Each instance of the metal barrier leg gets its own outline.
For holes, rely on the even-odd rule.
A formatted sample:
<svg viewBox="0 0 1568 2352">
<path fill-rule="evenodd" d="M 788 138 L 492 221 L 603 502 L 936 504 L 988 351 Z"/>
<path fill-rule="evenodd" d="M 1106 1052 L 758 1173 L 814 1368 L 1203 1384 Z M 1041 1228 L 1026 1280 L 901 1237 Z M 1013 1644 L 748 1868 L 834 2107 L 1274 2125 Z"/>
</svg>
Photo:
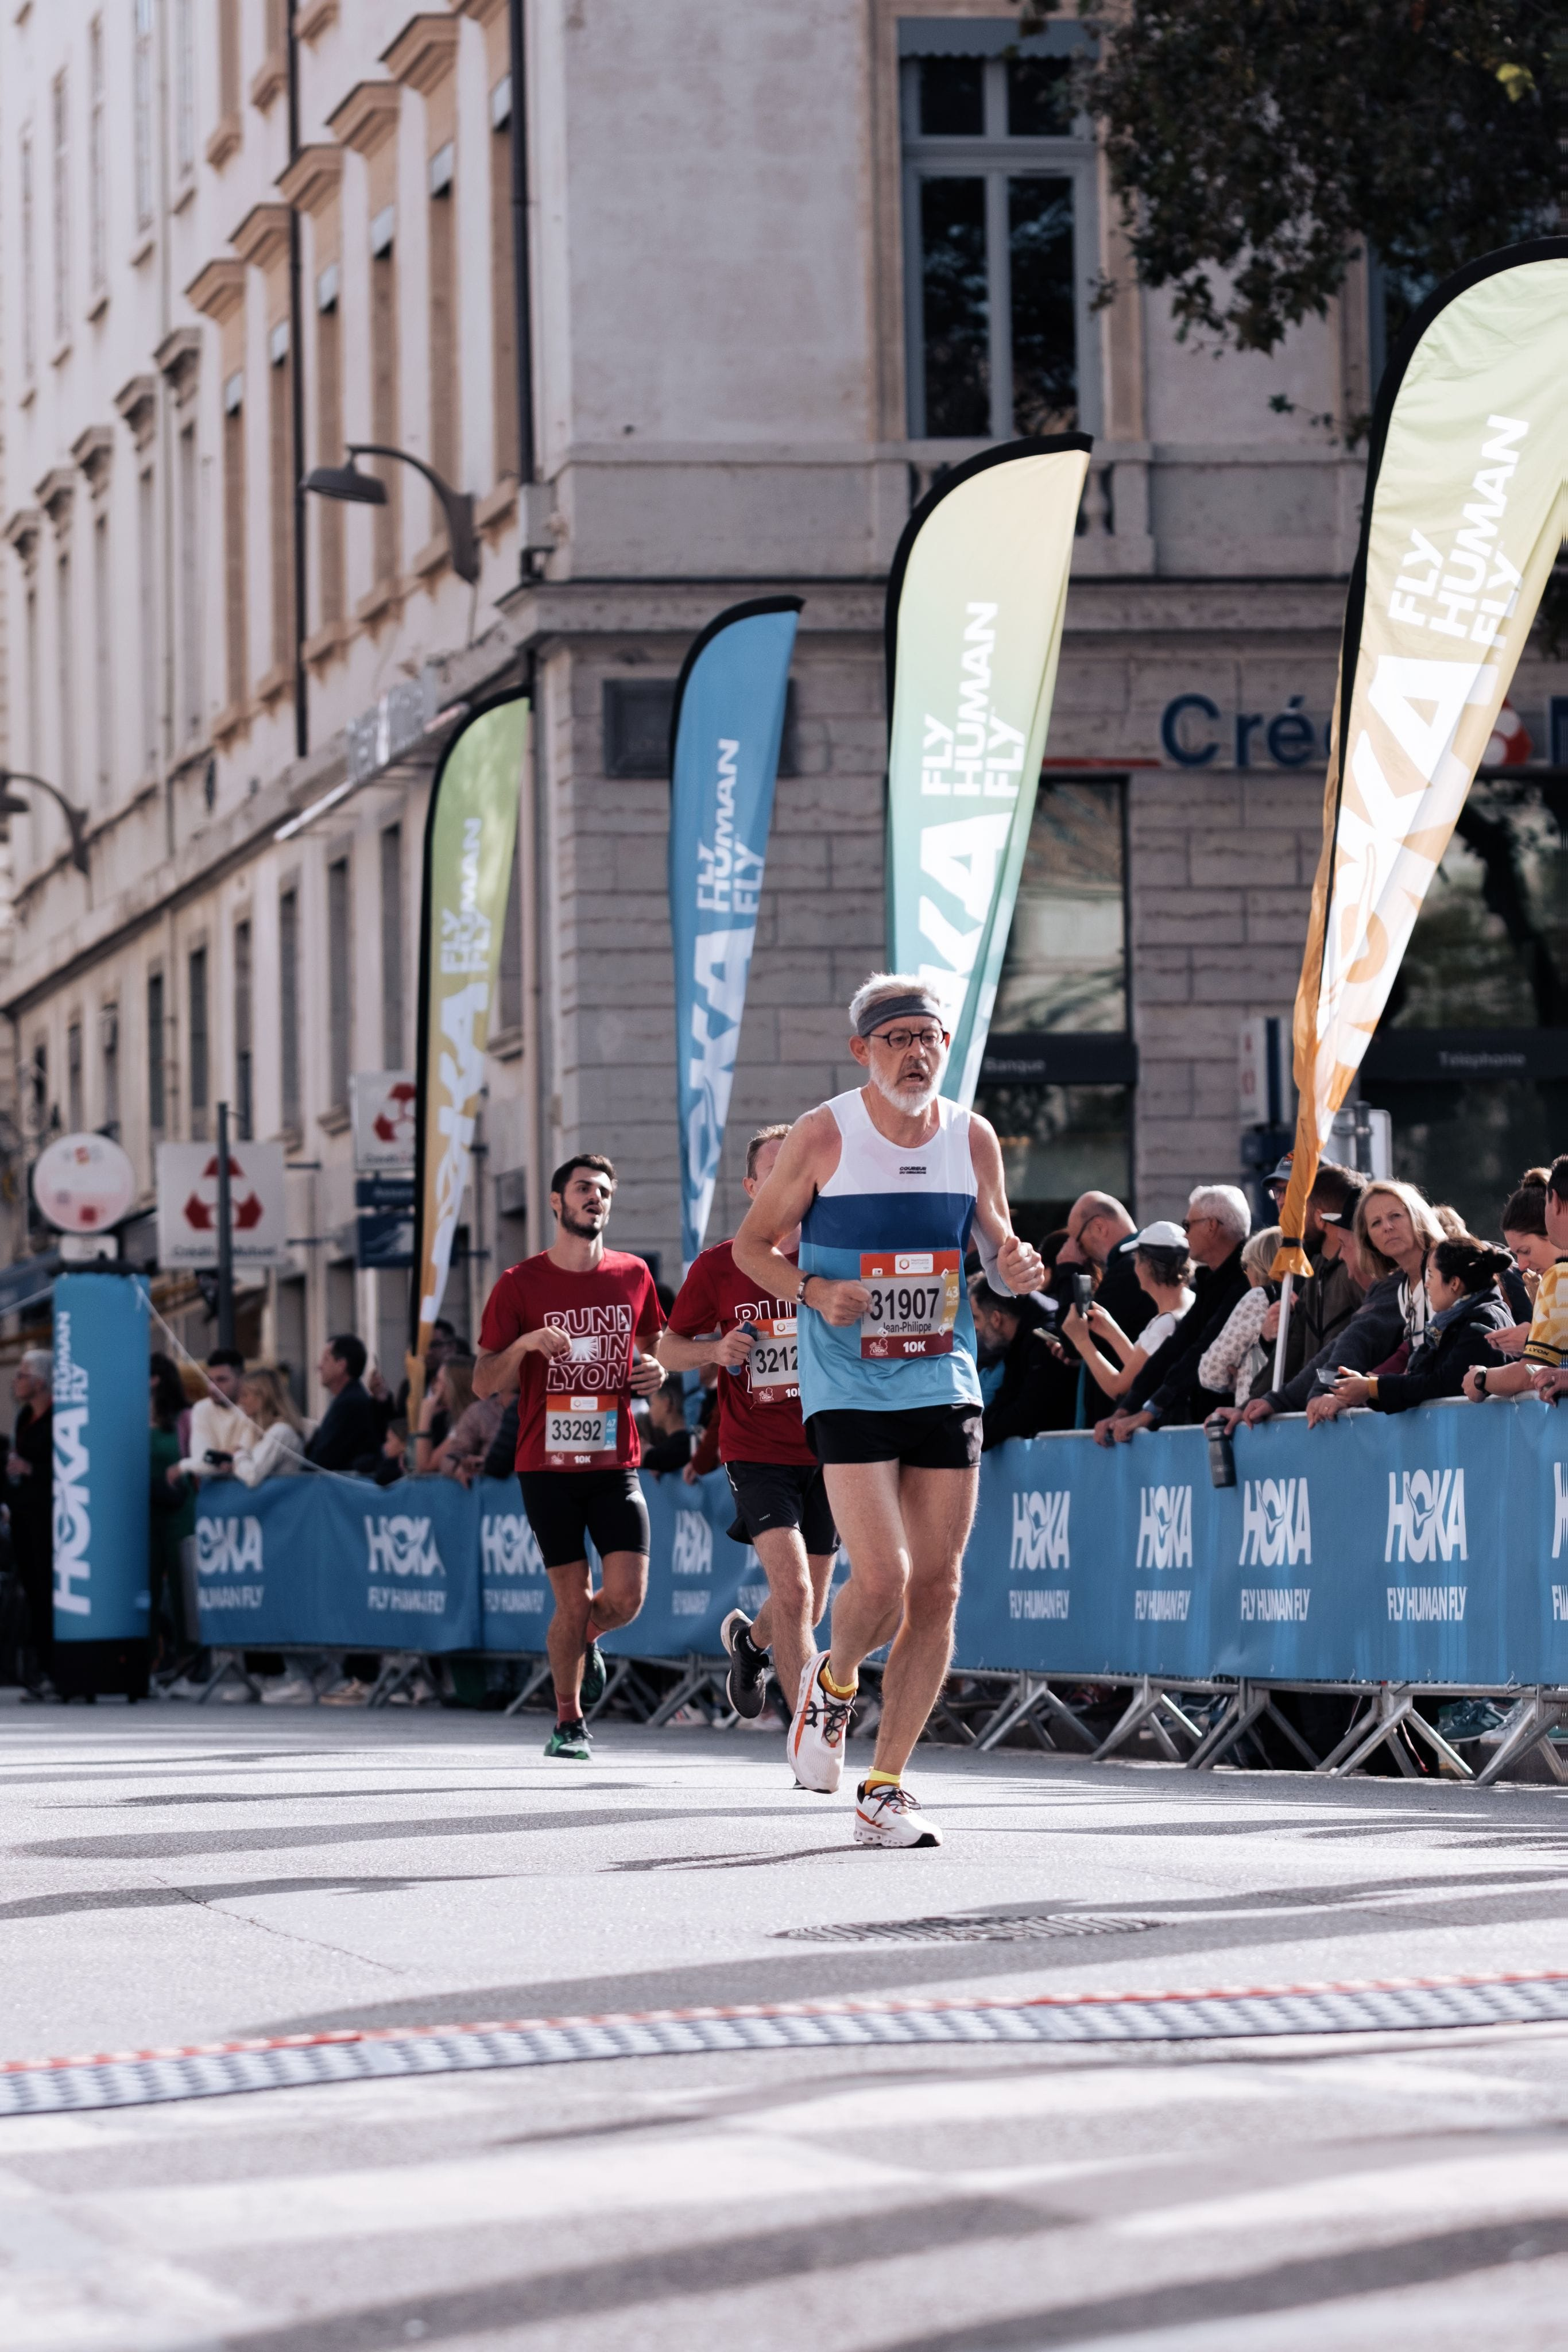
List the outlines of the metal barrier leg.
<svg viewBox="0 0 1568 2352">
<path fill-rule="evenodd" d="M 585 1720 L 591 1723 L 595 1720 L 632 1674 L 632 1661 L 626 1657 L 616 1657 L 610 1662 L 604 1689 L 599 1700 L 586 1714 Z"/>
<path fill-rule="evenodd" d="M 1381 1745 L 1387 1744 L 1403 1776 L 1417 1777 L 1416 1769 L 1402 1742 L 1392 1737 L 1414 1712 L 1415 1698 L 1407 1687 L 1389 1685 L 1378 1687 L 1370 1713 L 1360 1717 L 1338 1746 L 1315 1767 L 1318 1772 L 1327 1777 L 1343 1777 L 1358 1769 Z"/>
<path fill-rule="evenodd" d="M 533 1696 L 551 1677 L 551 1668 L 548 1657 L 537 1662 L 526 1680 L 522 1688 L 504 1710 L 506 1717 L 518 1714 Z"/>
<path fill-rule="evenodd" d="M 1301 1735 L 1274 1705 L 1270 1689 L 1242 1680 L 1221 1719 L 1212 1727 L 1187 1763 L 1187 1769 L 1209 1769 L 1247 1734 L 1264 1720 L 1271 1721 L 1297 1750 L 1309 1769 L 1317 1769 L 1319 1759 Z"/>
<path fill-rule="evenodd" d="M 1092 1760 L 1103 1760 L 1145 1724 L 1167 1761 L 1178 1763 L 1185 1760 L 1160 1717 L 1160 1710 L 1171 1716 L 1197 1746 L 1202 1735 L 1170 1696 L 1170 1687 L 1144 1675 L 1134 1685 L 1130 1701 L 1121 1718 L 1092 1753 Z"/>
<path fill-rule="evenodd" d="M 709 1662 L 692 1657 L 686 1663 L 686 1670 L 674 1689 L 668 1693 L 648 1720 L 649 1727 L 661 1727 L 671 1721 L 683 1707 L 716 1682 L 721 1683 L 727 1669 L 723 1663 Z"/>
<path fill-rule="evenodd" d="M 423 1668 L 424 1662 L 423 1654 L 409 1652 L 384 1654 L 381 1670 L 368 1697 L 368 1708 L 384 1707 L 396 1693 L 408 1687 Z"/>
<path fill-rule="evenodd" d="M 1510 1766 L 1539 1748 L 1558 1783 L 1568 1781 L 1568 1773 L 1549 1738 L 1552 1728 L 1568 1714 L 1568 1695 L 1548 1693 L 1538 1686 L 1522 1694 L 1502 1726 L 1500 1741 L 1492 1756 L 1475 1777 L 1478 1787 L 1490 1785 Z"/>
<path fill-rule="evenodd" d="M 214 1671 L 199 1693 L 194 1703 L 203 1706 L 225 1682 L 232 1677 L 244 1685 L 249 1703 L 259 1703 L 261 1698 L 260 1685 L 245 1666 L 242 1652 L 214 1649 L 212 1653 Z"/>
<path fill-rule="evenodd" d="M 1026 1723 L 1040 1736 L 1044 1730 L 1039 1719 L 1042 1711 L 1050 1717 L 1052 1726 L 1070 1727 L 1085 1753 L 1092 1754 L 1095 1745 L 1093 1737 L 1072 1709 L 1051 1688 L 1048 1681 L 1025 1674 L 1019 1675 L 1015 1689 L 985 1727 L 977 1743 L 982 1753 L 993 1750 L 1010 1731 Z"/>
</svg>

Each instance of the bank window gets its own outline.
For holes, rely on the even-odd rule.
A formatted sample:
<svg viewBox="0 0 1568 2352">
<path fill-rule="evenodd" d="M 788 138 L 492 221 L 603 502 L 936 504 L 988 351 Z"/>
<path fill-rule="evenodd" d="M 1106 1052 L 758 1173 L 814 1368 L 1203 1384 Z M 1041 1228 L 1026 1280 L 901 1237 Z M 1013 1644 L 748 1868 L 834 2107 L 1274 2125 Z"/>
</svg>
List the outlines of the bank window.
<svg viewBox="0 0 1568 2352">
<path fill-rule="evenodd" d="M 1431 1199 L 1453 1203 L 1478 1234 L 1496 1234 L 1501 1203 L 1527 1165 L 1552 1161 L 1568 1130 L 1568 783 L 1558 778 L 1492 774 L 1473 784 L 1419 914 L 1362 1071 L 1362 1097 L 1392 1114 L 1396 1172 L 1422 1185 Z"/>
<path fill-rule="evenodd" d="M 998 439 L 1098 426 L 1092 313 L 1094 151 L 1087 122 L 1076 114 L 1071 54 L 946 54 L 941 44 L 1018 47 L 1017 24 L 956 26 L 936 19 L 900 26 L 903 47 L 938 52 L 904 56 L 901 69 L 910 437 Z M 1064 26 L 1045 41 L 1081 39 L 1078 28 Z"/>
<path fill-rule="evenodd" d="M 994 1124 L 1001 1142 L 1009 1202 L 1019 1231 L 1037 1240 L 1061 1225 L 1076 1194 L 1095 1188 L 1129 1201 L 1132 1101 L 1137 1059 L 1129 1031 L 1126 915 L 1125 785 L 1122 778 L 1047 778 L 1040 787 L 975 1107 Z"/>
</svg>

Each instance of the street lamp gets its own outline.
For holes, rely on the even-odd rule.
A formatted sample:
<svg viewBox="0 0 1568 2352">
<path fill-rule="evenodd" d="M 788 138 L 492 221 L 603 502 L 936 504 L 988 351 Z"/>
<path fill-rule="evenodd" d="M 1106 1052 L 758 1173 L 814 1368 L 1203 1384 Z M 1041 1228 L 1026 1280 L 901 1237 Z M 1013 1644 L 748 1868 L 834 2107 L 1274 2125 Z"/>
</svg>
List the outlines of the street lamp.
<svg viewBox="0 0 1568 2352">
<path fill-rule="evenodd" d="M 465 583 L 474 584 L 479 577 L 479 553 L 475 526 L 473 496 L 452 488 L 430 466 L 407 451 L 382 445 L 348 445 L 348 465 L 318 467 L 305 477 L 302 489 L 345 502 L 383 506 L 387 503 L 386 487 L 379 478 L 359 472 L 354 461 L 359 456 L 374 456 L 405 462 L 423 476 L 441 502 L 445 520 L 454 571 Z"/>
<path fill-rule="evenodd" d="M 15 784 L 25 784 L 46 792 L 60 805 L 69 828 L 71 841 L 70 862 L 83 877 L 90 879 L 89 858 L 87 839 L 88 814 L 70 802 L 56 785 L 36 775 L 12 770 L 0 762 L 0 817 L 30 813 L 29 802 L 16 797 L 10 788 Z"/>
</svg>

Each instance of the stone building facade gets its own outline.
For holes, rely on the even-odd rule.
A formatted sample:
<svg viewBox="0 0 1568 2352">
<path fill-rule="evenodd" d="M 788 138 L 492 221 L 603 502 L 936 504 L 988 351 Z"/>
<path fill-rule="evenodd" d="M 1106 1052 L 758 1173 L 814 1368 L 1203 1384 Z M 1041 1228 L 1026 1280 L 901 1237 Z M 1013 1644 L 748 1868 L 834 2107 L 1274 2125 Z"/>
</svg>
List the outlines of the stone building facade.
<svg viewBox="0 0 1568 2352">
<path fill-rule="evenodd" d="M 995 440 L 1073 420 L 1095 434 L 1040 808 L 985 1102 L 1006 1137 L 1015 1189 L 1040 1224 L 1085 1181 L 1107 1181 L 1153 1215 L 1238 1168 L 1237 1034 L 1247 1013 L 1289 1012 L 1318 835 L 1323 748 L 1364 463 L 1342 426 L 1369 405 L 1385 306 L 1359 263 L 1340 302 L 1270 361 L 1178 342 L 1163 297 L 1132 289 L 1100 158 L 1063 79 L 1072 26 L 1025 46 L 1000 0 L 475 0 L 414 10 L 403 0 L 34 0 L 0 22 L 0 488 L 4 758 L 57 784 L 86 815 L 87 875 L 47 794 L 12 820 L 0 1034 L 12 1058 L 11 1259 L 30 1246 L 19 1203 L 29 1158 L 52 1125 L 116 1128 L 151 1198 L 156 1141 L 207 1133 L 220 1098 L 288 1147 L 294 1264 L 256 1302 L 254 1343 L 298 1365 L 350 1320 L 390 1360 L 401 1349 L 402 1278 L 354 1271 L 347 1078 L 412 1059 L 419 851 L 430 773 L 456 709 L 526 675 L 538 704 L 481 1155 L 453 1296 L 468 1323 L 495 1269 L 541 1240 L 549 1169 L 577 1144 L 609 1149 L 622 1171 L 617 1233 L 675 1272 L 679 1232 L 661 731 L 684 648 L 727 603 L 775 589 L 804 596 L 789 724 L 715 1232 L 733 1223 L 749 1122 L 794 1115 L 844 1081 L 843 1002 L 883 951 L 882 593 L 903 522 L 936 469 Z M 307 499 L 297 564 L 295 475 L 368 441 L 402 447 L 475 498 L 481 569 L 473 591 L 453 571 L 438 509 L 416 471 L 367 459 L 389 491 L 382 509 Z M 1565 674 L 1531 659 L 1515 696 L 1539 746 Z M 526 270 L 517 270 L 513 172 L 526 194 Z"/>
</svg>

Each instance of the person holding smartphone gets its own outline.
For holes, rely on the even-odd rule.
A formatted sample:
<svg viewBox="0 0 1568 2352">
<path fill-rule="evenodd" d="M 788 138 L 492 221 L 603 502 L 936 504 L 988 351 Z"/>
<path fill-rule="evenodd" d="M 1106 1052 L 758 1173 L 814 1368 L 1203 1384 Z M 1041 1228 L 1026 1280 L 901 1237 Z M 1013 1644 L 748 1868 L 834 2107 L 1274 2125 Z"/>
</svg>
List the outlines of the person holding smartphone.
<svg viewBox="0 0 1568 2352">
<path fill-rule="evenodd" d="M 1061 1322 L 1062 1338 L 1076 1349 L 1099 1388 L 1113 1400 L 1124 1397 L 1153 1354 L 1164 1344 L 1193 1305 L 1192 1265 L 1184 1231 L 1171 1220 L 1153 1222 L 1137 1234 L 1132 1263 L 1139 1289 L 1152 1303 L 1153 1314 L 1135 1339 L 1130 1338 L 1103 1307 L 1077 1297 Z M 1100 1342 L 1113 1351 L 1115 1362 L 1106 1358 Z"/>
</svg>

